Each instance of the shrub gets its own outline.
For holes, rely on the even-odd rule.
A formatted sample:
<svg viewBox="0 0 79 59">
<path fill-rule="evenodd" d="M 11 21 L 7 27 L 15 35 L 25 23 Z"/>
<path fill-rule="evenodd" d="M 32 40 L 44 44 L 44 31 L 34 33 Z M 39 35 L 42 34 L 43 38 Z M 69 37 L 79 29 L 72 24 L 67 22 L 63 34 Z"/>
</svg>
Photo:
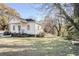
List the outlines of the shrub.
<svg viewBox="0 0 79 59">
<path fill-rule="evenodd" d="M 10 35 L 10 32 L 4 32 L 4 35 Z"/>
<path fill-rule="evenodd" d="M 72 36 L 67 36 L 66 35 L 65 40 L 73 40 Z"/>
<path fill-rule="evenodd" d="M 44 37 L 45 34 L 43 33 L 39 33 L 41 34 L 37 35 L 37 37 Z"/>
</svg>

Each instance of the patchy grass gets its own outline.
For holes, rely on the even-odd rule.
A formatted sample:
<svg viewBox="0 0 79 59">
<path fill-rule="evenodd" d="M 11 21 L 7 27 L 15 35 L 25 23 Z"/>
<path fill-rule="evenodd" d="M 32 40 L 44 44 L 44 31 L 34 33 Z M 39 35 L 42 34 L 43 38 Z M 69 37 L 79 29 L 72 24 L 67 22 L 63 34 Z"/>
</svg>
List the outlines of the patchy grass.
<svg viewBox="0 0 79 59">
<path fill-rule="evenodd" d="M 72 46 L 71 41 L 65 40 L 64 39 L 59 37 L 47 38 L 40 38 L 28 37 L 22 38 L 16 37 L 12 37 L 14 38 L 0 38 L 0 55 L 12 55 L 16 56 L 14 55 L 19 56 L 17 55 L 22 56 L 20 55 L 26 56 L 24 55 L 29 56 L 29 55 L 32 56 L 47 56 L 45 55 L 50 56 L 63 56 L 72 55 L 76 55 L 74 54 L 73 53 L 73 44 Z"/>
</svg>

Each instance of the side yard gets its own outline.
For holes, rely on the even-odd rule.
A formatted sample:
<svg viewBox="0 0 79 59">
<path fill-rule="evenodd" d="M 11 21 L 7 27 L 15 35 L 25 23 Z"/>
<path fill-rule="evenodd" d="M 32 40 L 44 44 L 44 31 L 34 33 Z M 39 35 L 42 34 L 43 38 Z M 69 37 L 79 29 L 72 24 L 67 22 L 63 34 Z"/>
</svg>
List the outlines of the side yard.
<svg viewBox="0 0 79 59">
<path fill-rule="evenodd" d="M 40 38 L 28 37 L 22 38 L 16 37 L 12 37 L 14 38 L 0 38 L 0 55 L 6 56 L 10 55 L 8 56 L 65 56 L 70 55 L 68 56 L 73 55 L 75 55 L 73 50 L 74 46 L 70 43 L 72 42 L 67 40 L 62 40 L 64 39 L 59 37 L 55 38 Z"/>
</svg>

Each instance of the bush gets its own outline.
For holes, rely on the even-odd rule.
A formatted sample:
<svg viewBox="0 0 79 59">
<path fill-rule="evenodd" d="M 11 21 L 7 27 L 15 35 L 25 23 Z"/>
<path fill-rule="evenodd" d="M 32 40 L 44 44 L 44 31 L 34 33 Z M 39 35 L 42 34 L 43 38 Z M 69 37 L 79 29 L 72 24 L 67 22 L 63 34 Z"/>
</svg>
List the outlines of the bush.
<svg viewBox="0 0 79 59">
<path fill-rule="evenodd" d="M 72 36 L 67 36 L 66 35 L 65 40 L 73 40 Z"/>
<path fill-rule="evenodd" d="M 10 35 L 10 32 L 4 32 L 4 35 Z"/>
<path fill-rule="evenodd" d="M 30 34 L 22 33 L 24 34 L 16 33 L 11 33 L 11 36 L 14 37 L 35 37 L 35 35 L 34 34 Z M 39 33 L 41 34 L 36 35 L 36 37 L 44 37 L 45 34 L 43 33 Z"/>
<path fill-rule="evenodd" d="M 26 37 L 28 35 L 24 33 L 23 34 L 17 33 L 16 33 L 11 33 L 11 36 L 14 37 Z"/>
<path fill-rule="evenodd" d="M 44 37 L 45 34 L 43 33 L 39 33 L 41 34 L 37 35 L 37 37 Z"/>
</svg>

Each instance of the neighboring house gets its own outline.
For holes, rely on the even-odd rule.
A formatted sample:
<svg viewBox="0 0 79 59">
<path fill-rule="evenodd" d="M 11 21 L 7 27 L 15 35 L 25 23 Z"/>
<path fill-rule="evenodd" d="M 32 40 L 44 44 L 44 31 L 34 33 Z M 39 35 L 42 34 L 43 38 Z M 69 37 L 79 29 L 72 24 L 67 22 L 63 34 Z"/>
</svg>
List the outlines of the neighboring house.
<svg viewBox="0 0 79 59">
<path fill-rule="evenodd" d="M 10 17 L 9 20 L 9 25 L 8 23 L 9 28 L 9 32 L 12 33 L 19 33 L 23 34 L 23 33 L 35 35 L 39 34 L 43 32 L 42 26 L 34 21 L 35 20 L 29 19 L 23 19 L 16 16 L 14 17 Z"/>
</svg>

